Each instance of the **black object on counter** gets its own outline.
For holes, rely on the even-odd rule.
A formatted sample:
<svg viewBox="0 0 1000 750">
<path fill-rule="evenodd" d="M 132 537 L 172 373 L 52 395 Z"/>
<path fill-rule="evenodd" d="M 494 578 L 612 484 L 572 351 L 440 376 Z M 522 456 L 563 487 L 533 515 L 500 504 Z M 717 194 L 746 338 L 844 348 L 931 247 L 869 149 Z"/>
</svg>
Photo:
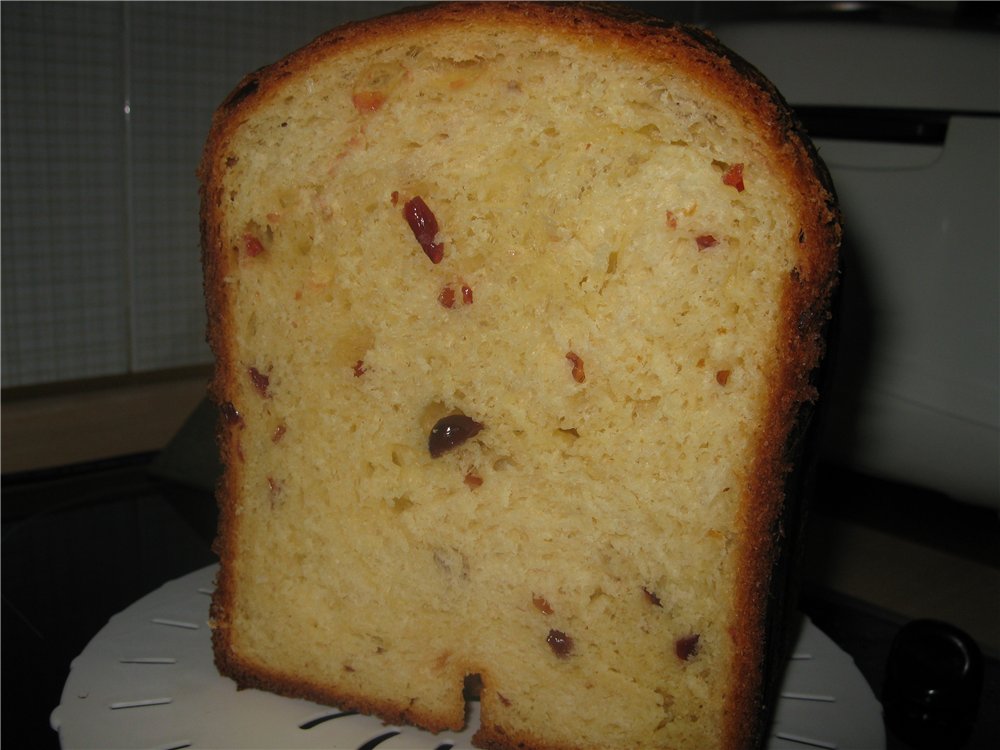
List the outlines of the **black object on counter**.
<svg viewBox="0 0 1000 750">
<path fill-rule="evenodd" d="M 882 698 L 885 721 L 889 734 L 915 750 L 959 750 L 968 740 L 978 712 L 983 680 L 983 664 L 980 650 L 971 637 L 950 624 L 934 620 L 922 619 L 913 621 L 902 627 L 893 640 L 887 663 Z"/>
</svg>

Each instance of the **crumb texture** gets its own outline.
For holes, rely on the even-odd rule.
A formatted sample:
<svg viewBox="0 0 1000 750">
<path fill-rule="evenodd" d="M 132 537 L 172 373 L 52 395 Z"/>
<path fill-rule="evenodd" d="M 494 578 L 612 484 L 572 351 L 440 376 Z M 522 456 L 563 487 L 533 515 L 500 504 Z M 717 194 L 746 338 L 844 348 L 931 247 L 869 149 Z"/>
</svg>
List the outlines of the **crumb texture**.
<svg viewBox="0 0 1000 750">
<path fill-rule="evenodd" d="M 562 34 L 481 21 L 462 26 L 420 24 L 319 56 L 240 101 L 206 154 L 211 309 L 220 364 L 215 390 L 225 405 L 228 481 L 224 495 L 223 598 L 216 603 L 217 644 L 246 671 L 439 728 L 463 724 L 462 684 L 468 674 L 481 675 L 485 742 L 557 748 L 720 748 L 735 683 L 734 609 L 748 498 L 763 430 L 772 424 L 773 380 L 783 371 L 786 286 L 802 259 L 803 202 L 768 129 L 686 67 Z"/>
</svg>

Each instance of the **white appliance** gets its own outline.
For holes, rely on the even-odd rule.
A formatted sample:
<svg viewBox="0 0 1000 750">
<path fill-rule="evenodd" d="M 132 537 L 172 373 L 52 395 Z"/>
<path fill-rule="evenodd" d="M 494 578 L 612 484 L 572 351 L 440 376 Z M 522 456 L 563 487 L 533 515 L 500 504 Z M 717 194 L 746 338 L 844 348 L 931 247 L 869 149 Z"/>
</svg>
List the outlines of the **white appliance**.
<svg viewBox="0 0 1000 750">
<path fill-rule="evenodd" d="M 866 473 L 940 491 L 956 499 L 1000 509 L 1000 208 L 1000 35 L 994 31 L 881 24 L 856 20 L 739 21 L 712 27 L 721 40 L 768 76 L 802 117 L 832 174 L 844 213 L 845 237 L 841 338 L 830 399 L 826 458 Z"/>
</svg>

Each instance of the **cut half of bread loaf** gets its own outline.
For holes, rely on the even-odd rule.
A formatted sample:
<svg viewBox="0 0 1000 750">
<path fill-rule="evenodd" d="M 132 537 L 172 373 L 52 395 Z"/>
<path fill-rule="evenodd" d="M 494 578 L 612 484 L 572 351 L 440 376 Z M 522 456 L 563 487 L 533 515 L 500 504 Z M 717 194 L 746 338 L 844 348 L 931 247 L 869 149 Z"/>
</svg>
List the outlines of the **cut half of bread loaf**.
<svg viewBox="0 0 1000 750">
<path fill-rule="evenodd" d="M 210 342 L 218 362 L 212 390 L 221 407 L 220 570 L 211 616 L 217 665 L 239 684 L 325 702 L 438 731 L 464 726 L 463 684 L 473 675 L 481 682 L 479 745 L 492 748 L 734 750 L 757 742 L 763 718 L 770 595 L 797 415 L 815 395 L 810 376 L 820 357 L 840 231 L 828 176 L 774 87 L 705 32 L 578 6 L 458 4 L 430 7 L 338 29 L 242 82 L 216 113 L 201 168 L 204 259 Z"/>
</svg>

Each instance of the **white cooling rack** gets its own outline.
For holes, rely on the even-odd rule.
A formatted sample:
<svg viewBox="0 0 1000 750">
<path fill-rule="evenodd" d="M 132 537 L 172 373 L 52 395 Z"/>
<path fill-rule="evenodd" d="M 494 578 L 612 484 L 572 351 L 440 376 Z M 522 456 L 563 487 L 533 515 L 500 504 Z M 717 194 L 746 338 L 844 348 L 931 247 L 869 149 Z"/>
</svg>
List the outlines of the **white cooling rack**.
<svg viewBox="0 0 1000 750">
<path fill-rule="evenodd" d="M 217 674 L 213 663 L 207 614 L 217 566 L 210 566 L 164 585 L 112 618 L 74 661 L 59 704 L 50 717 L 64 750 L 164 750 L 199 749 L 262 750 L 286 749 L 371 750 L 472 750 L 471 739 L 479 724 L 478 703 L 470 703 L 468 727 L 464 732 L 432 734 L 411 727 L 389 726 L 373 718 L 254 690 L 237 691 L 232 681 Z M 879 704 L 850 657 L 805 618 L 792 659 L 788 663 L 768 750 L 885 750 L 885 737 Z"/>
</svg>

